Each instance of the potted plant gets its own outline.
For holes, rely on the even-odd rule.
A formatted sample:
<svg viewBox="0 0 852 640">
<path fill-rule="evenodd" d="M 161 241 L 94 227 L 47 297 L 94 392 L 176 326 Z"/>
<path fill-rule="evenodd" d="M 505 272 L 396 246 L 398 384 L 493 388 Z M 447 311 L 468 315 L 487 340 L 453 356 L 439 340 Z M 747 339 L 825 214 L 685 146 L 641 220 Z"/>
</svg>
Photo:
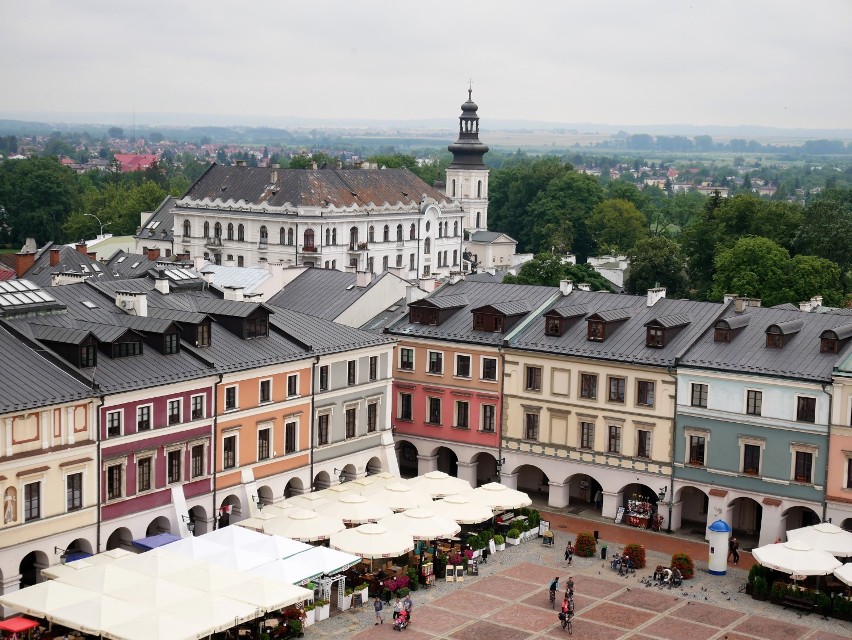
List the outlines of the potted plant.
<svg viewBox="0 0 852 640">
<path fill-rule="evenodd" d="M 631 543 L 624 546 L 623 555 L 628 555 L 633 562 L 636 569 L 640 569 L 646 567 L 646 555 L 644 546 L 636 543 Z"/>
<path fill-rule="evenodd" d="M 369 584 L 365 582 L 366 583 L 362 583 L 355 588 L 355 591 L 361 593 L 361 600 L 363 604 L 368 603 L 369 599 L 369 594 L 368 592 L 369 588 Z"/>
<path fill-rule="evenodd" d="M 313 603 L 309 603 L 304 606 L 305 615 L 305 619 L 304 626 L 311 626 L 316 623 L 315 612 L 315 606 Z"/>
<path fill-rule="evenodd" d="M 757 600 L 766 600 L 768 593 L 768 587 L 767 582 L 765 578 L 761 576 L 757 576 L 754 580 L 754 588 L 753 592 L 752 597 Z"/>
<path fill-rule="evenodd" d="M 417 572 L 417 567 L 413 566 L 409 566 L 407 570 L 407 575 L 409 579 L 409 586 L 410 590 L 415 591 L 419 588 L 419 578 Z"/>
<path fill-rule="evenodd" d="M 688 554 L 684 553 L 677 553 L 672 556 L 670 567 L 679 569 L 683 579 L 691 579 L 694 575 L 694 562 Z"/>
<path fill-rule="evenodd" d="M 496 551 L 505 551 L 505 538 L 499 534 L 495 534 L 493 538 L 494 539 L 495 547 Z"/>
<path fill-rule="evenodd" d="M 506 543 L 510 545 L 516 545 L 520 544 L 520 540 L 521 532 L 516 528 L 512 528 L 507 532 Z"/>
<path fill-rule="evenodd" d="M 340 602 L 340 609 L 343 611 L 347 610 L 351 608 L 352 602 L 352 597 L 354 590 L 351 588 L 346 588 L 343 596 Z"/>
<path fill-rule="evenodd" d="M 328 618 L 330 614 L 330 605 L 329 601 L 320 599 L 315 602 L 316 609 L 315 618 L 317 622 L 324 620 Z"/>
<path fill-rule="evenodd" d="M 297 619 L 291 619 L 287 621 L 287 625 L 289 632 L 289 637 L 303 637 L 303 626 L 301 621 Z"/>
<path fill-rule="evenodd" d="M 480 538 L 477 534 L 469 535 L 466 541 L 470 548 L 472 552 L 472 557 L 479 557 L 482 544 Z"/>
<path fill-rule="evenodd" d="M 593 557 L 596 553 L 596 543 L 593 534 L 588 532 L 579 532 L 575 541 L 575 555 L 579 557 Z"/>
<path fill-rule="evenodd" d="M 770 602 L 777 604 L 782 601 L 785 594 L 785 588 L 784 583 L 779 580 L 774 581 L 770 591 Z M 753 593 L 753 583 L 747 583 L 747 585 L 751 584 L 752 588 L 751 593 Z M 747 591 L 748 593 L 748 586 Z"/>
</svg>

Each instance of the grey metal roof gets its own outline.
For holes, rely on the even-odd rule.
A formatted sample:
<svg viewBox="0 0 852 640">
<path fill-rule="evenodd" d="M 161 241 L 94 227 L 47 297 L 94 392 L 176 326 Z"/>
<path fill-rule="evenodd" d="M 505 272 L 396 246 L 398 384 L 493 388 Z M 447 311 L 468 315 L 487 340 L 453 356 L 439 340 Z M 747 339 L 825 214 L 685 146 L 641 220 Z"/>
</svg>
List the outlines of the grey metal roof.
<svg viewBox="0 0 852 640">
<path fill-rule="evenodd" d="M 116 340 L 132 330 L 127 327 L 121 326 L 100 324 L 100 323 L 91 322 L 86 325 L 96 337 L 98 341 L 108 343 Z"/>
<path fill-rule="evenodd" d="M 144 277 L 149 269 L 156 268 L 157 263 L 148 259 L 146 255 L 128 253 L 122 250 L 118 250 L 108 259 L 103 268 L 107 270 L 112 274 L 114 278 L 133 278 Z"/>
<path fill-rule="evenodd" d="M 470 241 L 477 243 L 490 243 L 502 236 L 507 235 L 501 232 L 478 230 L 470 234 Z"/>
<path fill-rule="evenodd" d="M 333 321 L 360 298 L 377 280 L 373 280 L 369 287 L 361 288 L 356 286 L 356 274 L 321 268 L 309 268 L 290 282 L 279 292 L 270 298 L 269 303 L 274 306 Z"/>
<path fill-rule="evenodd" d="M 135 237 L 141 241 L 148 240 L 157 240 L 167 242 L 172 242 L 173 238 L 174 224 L 174 210 L 177 200 L 171 196 L 167 196 L 158 207 L 146 221 Z"/>
<path fill-rule="evenodd" d="M 408 314 L 408 309 L 405 298 L 396 301 L 386 309 L 380 312 L 360 327 L 363 330 L 376 333 L 381 333 L 386 329 L 398 322 Z"/>
<path fill-rule="evenodd" d="M 0 414 L 44 407 L 59 403 L 78 401 L 94 395 L 90 385 L 84 382 L 43 357 L 18 338 L 12 335 L 4 328 L 0 326 L 0 351 L 4 355 L 0 360 L 0 378 L 3 382 L 0 386 Z"/>
<path fill-rule="evenodd" d="M 396 335 L 408 335 L 479 344 L 498 345 L 506 338 L 506 334 L 474 330 L 471 310 L 488 304 L 492 305 L 507 301 L 525 300 L 532 309 L 537 309 L 553 298 L 559 290 L 553 287 L 481 282 L 463 280 L 453 284 L 446 284 L 430 294 L 425 300 L 442 305 L 441 298 L 450 298 L 452 306 L 442 308 L 457 309 L 439 325 L 425 325 L 408 322 L 408 314 L 388 329 L 388 333 Z M 465 307 L 454 307 L 459 299 L 467 300 Z"/>
<path fill-rule="evenodd" d="M 601 320 L 604 322 L 618 322 L 626 320 L 630 318 L 633 310 L 630 308 L 618 308 L 595 312 L 589 315 L 589 319 L 593 318 Z"/>
<path fill-rule="evenodd" d="M 76 329 L 58 326 L 33 324 L 32 329 L 33 335 L 38 339 L 44 341 L 78 345 L 91 335 L 91 331 L 83 329 Z"/>
<path fill-rule="evenodd" d="M 104 281 L 116 279 L 112 271 L 108 271 L 101 263 L 78 251 L 73 247 L 48 243 L 37 252 L 35 262 L 25 275 L 26 279 L 42 287 L 50 286 L 53 273 L 66 273 L 82 275 L 94 280 Z M 57 265 L 50 266 L 50 254 L 52 248 L 59 248 L 59 256 Z"/>
<path fill-rule="evenodd" d="M 333 353 L 371 346 L 392 343 L 393 339 L 387 336 L 370 332 L 321 319 L 278 307 L 270 319 L 271 324 L 277 328 L 295 337 L 311 346 L 315 355 L 320 354 Z"/>
<path fill-rule="evenodd" d="M 852 323 L 848 323 L 835 328 L 826 330 L 823 334 L 829 333 L 833 333 L 837 340 L 843 340 L 852 337 Z"/>
<path fill-rule="evenodd" d="M 714 331 L 707 332 L 691 347 L 681 361 L 682 366 L 819 381 L 830 381 L 833 366 L 851 353 L 849 343 L 843 346 L 839 354 L 821 353 L 820 337 L 823 331 L 848 324 L 849 319 L 843 315 L 824 313 L 809 313 L 796 310 L 750 307 L 744 313 L 738 313 L 728 310 L 723 319 L 732 319 L 746 315 L 750 317 L 750 322 L 741 330 L 733 334 L 729 342 L 714 342 Z M 792 321 L 801 321 L 801 330 L 789 338 L 781 348 L 766 348 L 766 329 L 771 325 L 785 324 Z"/>
<path fill-rule="evenodd" d="M 506 316 L 511 317 L 528 313 L 532 310 L 527 301 L 521 300 L 513 300 L 511 301 L 506 301 L 485 305 L 472 311 L 477 311 L 489 307 L 498 312 Z"/>
<path fill-rule="evenodd" d="M 586 305 L 579 305 L 571 303 L 570 304 L 566 302 L 565 304 L 557 305 L 547 312 L 550 315 L 557 315 L 565 319 L 585 316 L 588 312 Z"/>
<path fill-rule="evenodd" d="M 767 328 L 768 333 L 773 327 L 777 329 L 778 333 L 785 335 L 792 335 L 797 333 L 802 330 L 803 322 L 801 318 L 778 323 L 775 323 Z"/>
<path fill-rule="evenodd" d="M 770 308 L 778 309 L 787 310 L 798 310 L 797 306 L 791 303 L 787 302 L 776 305 Z"/>
<path fill-rule="evenodd" d="M 203 313 L 156 307 L 149 307 L 149 317 L 166 319 L 175 321 L 179 323 L 196 325 L 211 317 Z"/>
<path fill-rule="evenodd" d="M 748 326 L 752 316 L 748 313 L 744 313 L 739 315 L 725 317 L 720 319 L 717 324 L 725 326 L 731 330 L 739 329 Z"/>
<path fill-rule="evenodd" d="M 424 195 L 439 202 L 450 203 L 450 199 L 443 193 L 428 184 L 406 169 L 358 170 L 340 170 L 334 169 L 312 170 L 258 168 L 213 164 L 191 187 L 184 198 L 191 200 L 218 199 L 256 205 L 266 202 L 274 206 L 292 205 L 296 207 L 343 207 L 391 204 L 419 204 Z"/>
<path fill-rule="evenodd" d="M 36 313 L 44 313 L 61 309 L 63 305 L 41 287 L 27 279 L 16 280 L 0 281 L 0 316 L 6 316 Z"/>
<path fill-rule="evenodd" d="M 510 341 L 510 347 L 577 357 L 665 367 L 674 365 L 675 361 L 702 332 L 714 322 L 725 307 L 716 303 L 662 298 L 651 307 L 647 306 L 647 297 L 612 293 L 574 290 L 566 298 L 578 306 L 585 306 L 589 312 L 588 317 L 624 319 L 619 324 L 608 327 L 606 339 L 601 342 L 589 341 L 587 322 L 574 321 L 561 336 L 546 336 L 544 319 L 537 319 L 529 323 L 526 328 Z M 647 324 L 651 320 L 680 314 L 699 319 L 686 326 L 675 335 L 667 337 L 665 346 L 658 348 L 646 346 Z M 553 308 L 565 303 L 561 299 Z"/>
<path fill-rule="evenodd" d="M 674 314 L 674 315 L 655 318 L 646 323 L 646 326 L 659 326 L 667 329 L 672 328 L 681 327 L 689 324 L 693 321 L 690 316 L 686 314 Z"/>
<path fill-rule="evenodd" d="M 119 317 L 122 325 L 130 328 L 134 330 L 146 333 L 154 333 L 161 334 L 175 325 L 174 321 L 169 319 L 163 319 L 147 316 L 141 316 L 123 315 Z"/>
<path fill-rule="evenodd" d="M 467 306 L 469 302 L 468 298 L 463 295 L 451 295 L 430 296 L 412 303 L 412 306 L 421 306 L 440 309 L 448 309 L 461 308 Z"/>
<path fill-rule="evenodd" d="M 213 274 L 212 286 L 221 289 L 228 287 L 242 287 L 245 293 L 250 293 L 272 276 L 267 269 L 262 268 L 225 266 L 209 263 L 203 267 L 202 271 Z"/>
</svg>

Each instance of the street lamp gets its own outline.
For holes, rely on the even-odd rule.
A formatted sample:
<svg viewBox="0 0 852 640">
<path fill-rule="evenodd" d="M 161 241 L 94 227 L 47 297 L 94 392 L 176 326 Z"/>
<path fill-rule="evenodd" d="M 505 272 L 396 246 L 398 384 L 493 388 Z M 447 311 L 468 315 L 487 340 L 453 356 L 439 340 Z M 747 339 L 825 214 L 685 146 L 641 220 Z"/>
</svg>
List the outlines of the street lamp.
<svg viewBox="0 0 852 640">
<path fill-rule="evenodd" d="M 344 470 L 339 470 L 335 467 L 333 473 L 338 476 L 339 482 L 341 483 L 345 483 L 346 481 L 346 476 Z"/>
<path fill-rule="evenodd" d="M 55 554 L 60 554 L 60 563 L 64 565 L 67 561 L 68 551 L 69 550 L 55 546 L 54 551 Z"/>
<path fill-rule="evenodd" d="M 191 516 L 183 515 L 181 517 L 184 523 L 186 523 L 187 528 L 191 535 L 194 535 L 195 526 L 195 522 L 193 520 Z"/>
<path fill-rule="evenodd" d="M 102 223 L 99 217 L 94 214 L 88 213 L 84 213 L 83 215 L 88 217 L 92 217 L 96 219 L 100 227 L 100 236 L 104 236 L 104 228 L 110 224 L 109 222 L 105 223 Z"/>
<path fill-rule="evenodd" d="M 496 460 L 496 470 L 498 478 L 498 482 L 500 480 L 499 479 L 502 467 L 505 463 L 505 457 L 503 457 Z"/>
<path fill-rule="evenodd" d="M 262 511 L 264 504 L 262 500 L 260 499 L 258 495 L 251 495 L 251 499 L 254 501 L 257 506 L 259 511 Z"/>
</svg>

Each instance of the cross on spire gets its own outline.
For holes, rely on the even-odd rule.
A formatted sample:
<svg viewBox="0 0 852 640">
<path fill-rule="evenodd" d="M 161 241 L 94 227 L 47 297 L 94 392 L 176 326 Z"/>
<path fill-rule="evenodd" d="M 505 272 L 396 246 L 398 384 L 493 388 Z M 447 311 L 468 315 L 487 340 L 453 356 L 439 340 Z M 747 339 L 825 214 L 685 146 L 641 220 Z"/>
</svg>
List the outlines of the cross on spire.
<svg viewBox="0 0 852 640">
<path fill-rule="evenodd" d="M 469 79 L 469 100 L 472 100 L 472 79 Z"/>
</svg>

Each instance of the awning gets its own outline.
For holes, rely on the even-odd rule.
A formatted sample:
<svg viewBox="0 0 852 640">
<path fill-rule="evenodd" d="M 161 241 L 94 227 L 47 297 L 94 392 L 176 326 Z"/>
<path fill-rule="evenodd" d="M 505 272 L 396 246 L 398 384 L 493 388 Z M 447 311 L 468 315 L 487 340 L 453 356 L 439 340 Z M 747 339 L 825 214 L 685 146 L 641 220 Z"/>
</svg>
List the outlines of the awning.
<svg viewBox="0 0 852 640">
<path fill-rule="evenodd" d="M 21 616 L 17 616 L 0 622 L 0 630 L 12 633 L 20 633 L 39 626 L 39 622 Z"/>
<path fill-rule="evenodd" d="M 133 545 L 142 549 L 149 550 L 173 543 L 179 541 L 180 537 L 170 533 L 162 533 L 156 535 L 132 541 Z"/>
</svg>

